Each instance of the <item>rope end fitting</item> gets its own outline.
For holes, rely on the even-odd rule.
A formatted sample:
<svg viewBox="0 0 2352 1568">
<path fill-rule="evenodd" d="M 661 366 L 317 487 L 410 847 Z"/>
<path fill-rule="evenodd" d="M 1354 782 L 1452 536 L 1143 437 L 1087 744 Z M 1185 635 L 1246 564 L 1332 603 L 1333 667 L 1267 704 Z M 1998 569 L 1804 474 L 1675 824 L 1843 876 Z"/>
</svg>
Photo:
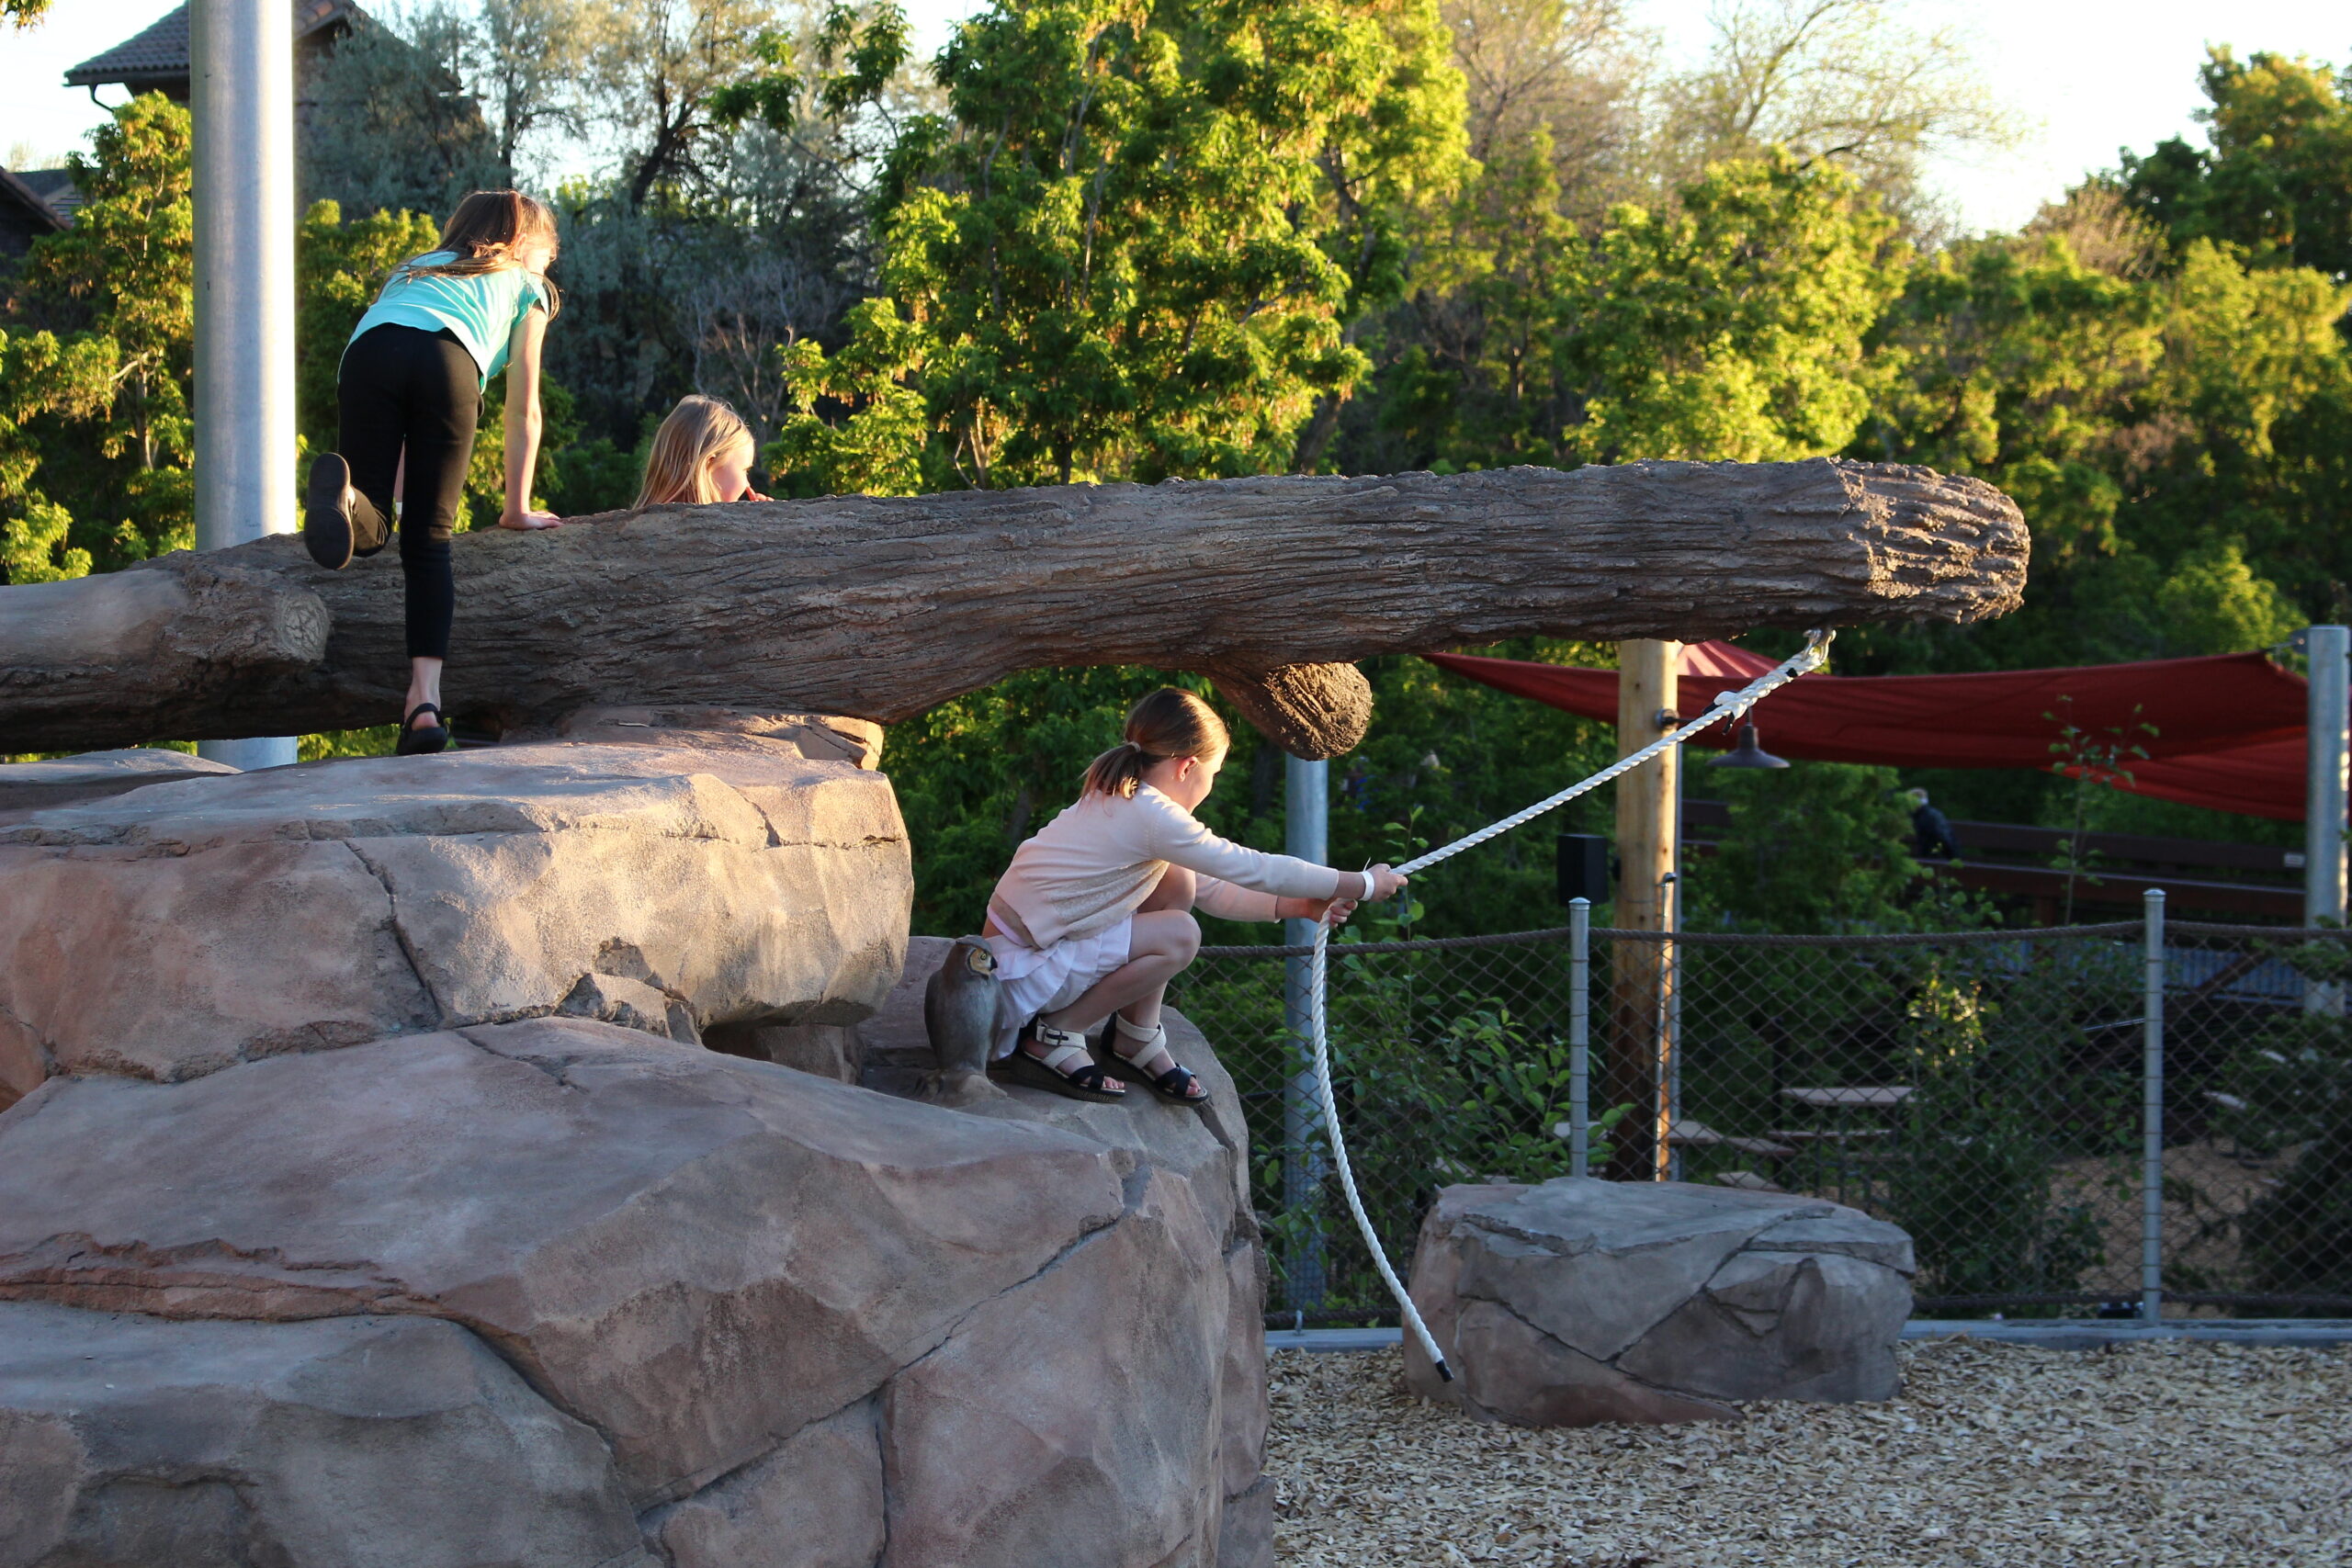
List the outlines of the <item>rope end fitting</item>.
<svg viewBox="0 0 2352 1568">
<path fill-rule="evenodd" d="M 1434 1361 L 1435 1369 L 1442 1382 L 1449 1383 L 1454 1381 L 1453 1376 L 1447 1363 L 1442 1357 Z"/>
</svg>

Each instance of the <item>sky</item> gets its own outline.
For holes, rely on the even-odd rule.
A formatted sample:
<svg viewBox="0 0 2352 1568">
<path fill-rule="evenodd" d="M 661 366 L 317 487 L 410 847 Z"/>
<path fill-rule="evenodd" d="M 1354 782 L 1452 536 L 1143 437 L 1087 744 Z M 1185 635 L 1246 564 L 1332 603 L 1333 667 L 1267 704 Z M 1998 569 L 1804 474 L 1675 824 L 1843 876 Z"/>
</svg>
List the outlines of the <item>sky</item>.
<svg viewBox="0 0 2352 1568">
<path fill-rule="evenodd" d="M 2121 146 L 2143 151 L 2169 135 L 2196 135 L 2191 114 L 2201 103 L 2196 73 L 2209 42 L 2309 56 L 2340 65 L 2352 56 L 2352 9 L 2338 0 L 2233 0 L 2226 6 L 2181 0 L 1910 0 L 1905 8 L 1921 28 L 1960 18 L 1973 35 L 1979 66 L 2001 101 L 2026 130 L 2018 144 L 1991 155 L 1939 161 L 1930 172 L 1967 231 L 2012 231 L 2088 172 L 2113 166 Z M 173 0 L 59 0 L 43 24 L 26 33 L 0 29 L 0 154 L 12 164 L 62 156 L 104 118 L 86 93 L 62 85 L 64 70 L 129 37 L 173 8 Z M 1710 0 L 1633 0 L 1640 22 L 1658 34 L 1675 57 L 1694 62 L 1704 52 Z M 906 0 L 925 47 L 936 47 L 953 19 L 976 8 L 968 0 Z"/>
</svg>

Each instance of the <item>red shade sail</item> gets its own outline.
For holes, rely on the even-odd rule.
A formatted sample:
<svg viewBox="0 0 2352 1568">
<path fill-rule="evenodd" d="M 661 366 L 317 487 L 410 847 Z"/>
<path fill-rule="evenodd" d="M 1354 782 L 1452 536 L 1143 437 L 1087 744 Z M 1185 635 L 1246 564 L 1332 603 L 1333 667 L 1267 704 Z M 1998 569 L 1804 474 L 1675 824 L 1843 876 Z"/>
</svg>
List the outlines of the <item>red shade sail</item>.
<svg viewBox="0 0 2352 1568">
<path fill-rule="evenodd" d="M 1866 677 L 1807 676 L 1766 698 L 1753 713 L 1767 750 L 1790 758 L 1917 767 L 2051 768 L 2064 724 L 2147 752 L 2127 763 L 2134 778 L 2117 786 L 2162 799 L 2295 821 L 2303 814 L 2306 682 L 2256 653 L 2109 665 L 1951 675 Z M 1617 672 L 1464 655 L 1435 654 L 1430 661 L 1486 684 L 1581 716 L 1613 723 L 1617 714 Z M 1683 711 L 1695 714 L 1715 696 L 1773 667 L 1775 661 L 1727 644 L 1689 644 L 1682 657 Z M 1734 742 L 1728 727 L 1716 727 L 1692 743 L 1720 750 Z"/>
</svg>

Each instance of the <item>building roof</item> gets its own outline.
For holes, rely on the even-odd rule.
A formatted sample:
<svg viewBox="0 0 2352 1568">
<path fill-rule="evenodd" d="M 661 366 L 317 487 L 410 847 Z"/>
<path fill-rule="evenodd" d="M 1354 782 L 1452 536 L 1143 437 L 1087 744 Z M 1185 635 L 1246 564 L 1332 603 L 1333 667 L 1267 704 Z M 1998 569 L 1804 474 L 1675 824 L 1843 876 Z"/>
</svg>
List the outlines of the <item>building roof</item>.
<svg viewBox="0 0 2352 1568">
<path fill-rule="evenodd" d="M 94 88 L 103 85 L 121 85 L 135 88 L 187 81 L 191 72 L 189 6 L 183 5 L 132 38 L 68 70 L 64 78 L 66 85 Z M 291 0 L 297 41 L 331 28 L 346 28 L 365 16 L 352 0 Z"/>
<path fill-rule="evenodd" d="M 64 168 L 14 171 L 14 177 L 47 204 L 51 209 L 69 221 L 85 199 L 83 193 L 74 182 L 72 170 Z"/>
<path fill-rule="evenodd" d="M 60 231 L 68 227 L 69 219 L 54 208 L 20 175 L 0 167 L 0 217 L 13 220 L 12 226 L 27 229 L 36 233 Z"/>
</svg>

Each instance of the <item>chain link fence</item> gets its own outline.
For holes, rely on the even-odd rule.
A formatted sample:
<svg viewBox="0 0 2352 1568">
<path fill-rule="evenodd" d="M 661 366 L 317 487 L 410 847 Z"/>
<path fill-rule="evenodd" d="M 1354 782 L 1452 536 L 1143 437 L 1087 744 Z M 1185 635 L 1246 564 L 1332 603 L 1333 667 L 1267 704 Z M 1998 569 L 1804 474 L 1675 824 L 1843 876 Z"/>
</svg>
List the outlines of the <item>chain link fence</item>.
<svg viewBox="0 0 2352 1568">
<path fill-rule="evenodd" d="M 2144 921 L 2018 931 L 1839 937 L 1591 931 L 1582 966 L 1573 928 L 1468 938 L 1335 943 L 1329 999 L 1336 1097 L 1362 1194 L 1385 1245 L 1402 1267 L 1436 1190 L 1461 1181 L 1534 1182 L 1571 1173 L 1580 1141 L 1591 1175 L 1675 1179 L 1826 1197 L 1904 1225 L 1918 1245 L 1917 1309 L 1925 1315 L 2352 1315 L 2352 1034 L 2344 1013 L 2352 981 L 2352 932 L 2165 922 L 2154 910 Z M 1171 991 L 1171 1000 L 1207 1032 L 1239 1084 L 1253 1138 L 1257 1201 L 1271 1237 L 1270 1325 L 1396 1322 L 1332 1176 L 1303 1048 L 1292 1032 L 1305 980 L 1305 947 L 1210 947 Z M 1577 1050 L 1580 967 L 1589 1051 Z"/>
</svg>

